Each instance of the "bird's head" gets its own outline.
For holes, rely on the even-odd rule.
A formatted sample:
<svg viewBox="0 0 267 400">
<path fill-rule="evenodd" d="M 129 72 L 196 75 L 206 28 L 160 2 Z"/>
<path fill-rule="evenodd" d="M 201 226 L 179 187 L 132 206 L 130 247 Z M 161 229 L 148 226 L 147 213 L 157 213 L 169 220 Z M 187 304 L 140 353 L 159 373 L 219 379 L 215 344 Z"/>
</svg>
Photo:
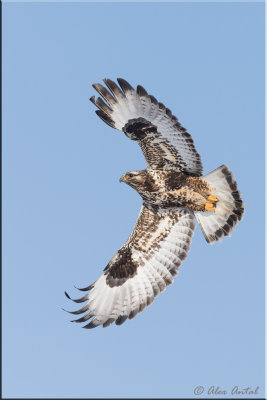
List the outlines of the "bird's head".
<svg viewBox="0 0 267 400">
<path fill-rule="evenodd" d="M 126 173 L 120 178 L 120 182 L 125 182 L 139 192 L 143 189 L 146 179 L 146 171 L 144 170 L 140 170 L 142 171 L 131 171 Z"/>
<path fill-rule="evenodd" d="M 156 190 L 156 187 L 154 187 L 154 181 L 152 177 L 148 174 L 146 170 L 140 170 L 138 171 L 131 171 L 126 173 L 120 178 L 120 182 L 124 182 L 126 183 L 137 191 L 142 196 L 143 193 L 148 191 L 150 192 Z"/>
</svg>

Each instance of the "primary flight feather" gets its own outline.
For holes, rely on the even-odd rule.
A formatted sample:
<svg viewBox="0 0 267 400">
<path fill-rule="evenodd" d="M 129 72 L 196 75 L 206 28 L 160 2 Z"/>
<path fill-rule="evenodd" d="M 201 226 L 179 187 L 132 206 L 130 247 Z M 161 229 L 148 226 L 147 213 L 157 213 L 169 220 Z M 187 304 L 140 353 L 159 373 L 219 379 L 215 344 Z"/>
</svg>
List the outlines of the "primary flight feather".
<svg viewBox="0 0 267 400">
<path fill-rule="evenodd" d="M 116 129 L 124 131 L 125 135 L 139 144 L 146 160 L 147 166 L 146 170 L 128 172 L 119 179 L 134 188 L 142 196 L 143 204 L 138 218 L 132 233 L 127 241 L 109 262 L 100 278 L 89 286 L 80 290 L 88 292 L 82 298 L 72 300 L 78 303 L 86 302 L 82 308 L 71 314 L 85 314 L 74 322 L 89 322 L 83 328 L 93 328 L 103 324 L 103 328 L 114 322 L 118 325 L 122 324 L 127 318 L 131 319 L 139 312 L 152 303 L 155 297 L 173 282 L 173 277 L 178 273 L 178 269 L 189 250 L 195 224 L 195 216 L 198 221 L 207 242 L 212 243 L 230 235 L 234 227 L 243 216 L 244 206 L 233 175 L 225 164 L 203 177 L 200 156 L 196 150 L 191 136 L 166 107 L 146 92 L 142 86 L 138 85 L 136 90 L 125 80 L 118 78 L 119 86 L 110 79 L 104 79 L 107 88 L 99 84 L 92 85 L 101 97 L 90 99 L 98 109 L 96 113 L 104 122 Z"/>
</svg>

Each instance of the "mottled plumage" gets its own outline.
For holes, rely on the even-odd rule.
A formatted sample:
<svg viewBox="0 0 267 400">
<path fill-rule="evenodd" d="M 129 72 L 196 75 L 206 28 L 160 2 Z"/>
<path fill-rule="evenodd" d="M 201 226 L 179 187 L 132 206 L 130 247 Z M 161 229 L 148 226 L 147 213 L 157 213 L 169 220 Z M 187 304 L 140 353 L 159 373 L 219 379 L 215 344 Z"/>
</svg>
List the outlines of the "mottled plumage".
<svg viewBox="0 0 267 400">
<path fill-rule="evenodd" d="M 152 303 L 155 297 L 173 282 L 173 277 L 178 273 L 178 269 L 189 250 L 196 218 L 208 243 L 221 240 L 225 236 L 229 236 L 244 212 L 243 203 L 235 181 L 227 166 L 223 165 L 207 175 L 202 176 L 202 165 L 200 157 L 196 150 L 191 136 L 166 107 L 145 91 L 140 84 L 135 91 L 129 83 L 122 79 L 118 79 L 119 86 L 109 79 L 103 80 L 109 90 L 99 84 L 92 85 L 102 97 L 89 99 L 98 107 L 97 115 L 110 126 L 124 132 L 126 136 L 135 141 L 140 145 L 147 163 L 147 170 L 127 172 L 120 179 L 135 189 L 143 199 L 143 204 L 135 226 L 131 235 L 124 245 L 117 252 L 105 268 L 104 272 L 96 282 L 81 290 L 87 292 L 85 296 L 74 301 L 78 303 L 86 302 L 85 307 L 71 313 L 76 315 L 86 313 L 75 322 L 85 322 L 91 320 L 84 328 L 93 328 L 100 325 L 107 326 L 114 322 L 118 325 L 122 324 L 127 318 L 131 319 L 139 312 Z"/>
</svg>

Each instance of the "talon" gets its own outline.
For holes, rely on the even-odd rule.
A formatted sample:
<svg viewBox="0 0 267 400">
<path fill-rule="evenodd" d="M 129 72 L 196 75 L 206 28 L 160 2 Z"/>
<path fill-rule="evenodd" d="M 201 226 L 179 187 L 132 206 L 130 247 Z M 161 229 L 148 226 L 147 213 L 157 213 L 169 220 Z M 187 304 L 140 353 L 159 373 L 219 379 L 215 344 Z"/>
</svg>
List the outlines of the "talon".
<svg viewBox="0 0 267 400">
<path fill-rule="evenodd" d="M 219 200 L 214 196 L 210 195 L 208 198 L 209 201 L 212 202 L 216 202 Z"/>
<path fill-rule="evenodd" d="M 207 202 L 205 205 L 205 210 L 207 211 L 211 211 L 215 210 L 215 209 L 214 205 L 210 202 Z"/>
</svg>

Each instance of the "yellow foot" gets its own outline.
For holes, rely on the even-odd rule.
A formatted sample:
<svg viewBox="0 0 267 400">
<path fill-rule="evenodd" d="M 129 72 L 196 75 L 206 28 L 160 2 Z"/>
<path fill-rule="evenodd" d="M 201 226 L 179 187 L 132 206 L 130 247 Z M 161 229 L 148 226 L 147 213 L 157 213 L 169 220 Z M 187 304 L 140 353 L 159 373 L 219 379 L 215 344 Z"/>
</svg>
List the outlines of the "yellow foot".
<svg viewBox="0 0 267 400">
<path fill-rule="evenodd" d="M 215 210 L 215 208 L 213 204 L 214 203 L 208 202 L 205 204 L 205 209 L 206 211 L 210 211 Z"/>
<path fill-rule="evenodd" d="M 214 196 L 210 195 L 208 198 L 209 201 L 212 202 L 216 202 L 219 200 Z"/>
</svg>

